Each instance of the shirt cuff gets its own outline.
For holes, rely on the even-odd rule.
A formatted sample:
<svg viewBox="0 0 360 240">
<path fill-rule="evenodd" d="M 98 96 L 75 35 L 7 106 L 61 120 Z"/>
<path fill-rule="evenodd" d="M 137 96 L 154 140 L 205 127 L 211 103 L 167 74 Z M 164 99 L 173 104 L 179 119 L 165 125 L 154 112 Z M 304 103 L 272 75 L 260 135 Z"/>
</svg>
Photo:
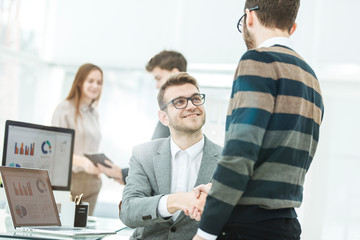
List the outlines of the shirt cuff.
<svg viewBox="0 0 360 240">
<path fill-rule="evenodd" d="M 200 229 L 197 230 L 197 235 L 198 235 L 203 238 L 207 240 L 216 240 L 217 236 L 215 235 L 210 234 L 205 232 Z"/>
<path fill-rule="evenodd" d="M 166 218 L 172 216 L 173 214 L 172 215 L 169 211 L 168 213 L 167 204 L 168 196 L 170 195 L 164 195 L 166 196 L 162 196 L 159 201 L 157 208 L 159 214 L 162 218 Z"/>
</svg>

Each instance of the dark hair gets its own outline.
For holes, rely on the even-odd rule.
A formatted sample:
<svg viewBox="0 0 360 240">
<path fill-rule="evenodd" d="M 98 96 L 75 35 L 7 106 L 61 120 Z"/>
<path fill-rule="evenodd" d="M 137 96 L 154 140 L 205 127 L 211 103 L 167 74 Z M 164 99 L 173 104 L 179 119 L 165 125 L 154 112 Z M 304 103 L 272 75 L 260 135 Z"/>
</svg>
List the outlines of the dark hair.
<svg viewBox="0 0 360 240">
<path fill-rule="evenodd" d="M 169 51 L 165 50 L 152 57 L 146 66 L 146 70 L 149 72 L 154 71 L 152 70 L 156 67 L 170 71 L 176 68 L 181 72 L 186 72 L 187 68 L 187 62 L 185 58 L 181 53 L 174 51 Z"/>
<path fill-rule="evenodd" d="M 262 25 L 269 28 L 277 28 L 286 31 L 290 31 L 293 26 L 295 22 L 300 4 L 300 0 L 246 0 L 244 10 L 249 9 L 256 6 L 260 8 L 256 12 L 257 17 Z"/>
<path fill-rule="evenodd" d="M 159 90 L 158 96 L 157 97 L 159 108 L 162 109 L 162 107 L 167 103 L 164 103 L 164 95 L 166 91 L 167 88 L 174 86 L 178 86 L 183 85 L 188 83 L 194 85 L 199 91 L 199 86 L 195 78 L 189 75 L 188 73 L 184 72 L 181 72 L 170 75 L 170 76 L 167 80 L 161 87 Z"/>
<path fill-rule="evenodd" d="M 102 73 L 101 74 L 103 78 L 103 72 L 99 67 L 95 65 L 90 63 L 86 63 L 79 67 L 74 80 L 70 91 L 66 99 L 67 100 L 73 100 L 75 105 L 76 111 L 75 120 L 77 119 L 80 113 L 80 102 L 82 95 L 82 88 L 85 81 L 88 75 L 94 70 L 98 70 Z M 101 94 L 99 94 L 98 98 L 93 101 L 94 102 L 99 100 Z"/>
</svg>

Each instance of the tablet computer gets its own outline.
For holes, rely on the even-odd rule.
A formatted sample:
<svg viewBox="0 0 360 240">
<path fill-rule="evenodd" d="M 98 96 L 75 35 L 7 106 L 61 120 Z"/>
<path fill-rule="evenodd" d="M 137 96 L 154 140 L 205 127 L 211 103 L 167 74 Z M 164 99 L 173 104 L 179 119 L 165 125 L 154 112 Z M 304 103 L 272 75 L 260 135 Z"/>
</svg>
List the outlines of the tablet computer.
<svg viewBox="0 0 360 240">
<path fill-rule="evenodd" d="M 106 164 L 105 161 L 106 158 L 107 160 L 112 161 L 103 153 L 87 153 L 83 155 L 88 158 L 88 159 L 92 161 L 95 166 L 98 164 L 101 164 L 106 167 L 111 168 L 111 166 Z"/>
</svg>

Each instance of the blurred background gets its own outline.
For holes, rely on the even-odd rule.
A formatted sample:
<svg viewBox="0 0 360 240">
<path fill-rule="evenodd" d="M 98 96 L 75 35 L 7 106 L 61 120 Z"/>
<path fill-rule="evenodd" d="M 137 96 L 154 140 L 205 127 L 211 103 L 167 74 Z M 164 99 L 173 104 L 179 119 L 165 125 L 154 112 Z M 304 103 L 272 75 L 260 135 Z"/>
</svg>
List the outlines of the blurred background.
<svg viewBox="0 0 360 240">
<path fill-rule="evenodd" d="M 188 72 L 199 80 L 201 91 L 207 95 L 206 105 L 207 119 L 204 132 L 214 142 L 223 145 L 225 117 L 234 73 L 238 61 L 246 49 L 241 36 L 236 29 L 237 22 L 243 13 L 244 0 L 228 0 L 224 1 L 208 0 L 137 0 L 133 1 L 113 0 L 0 0 L 0 136 L 4 133 L 4 126 L 7 119 L 50 125 L 52 115 L 56 107 L 67 96 L 78 67 L 84 63 L 91 62 L 101 67 L 104 72 L 104 87 L 99 107 L 102 136 L 100 150 L 121 167 L 127 167 L 133 145 L 150 140 L 157 121 L 157 113 L 155 81 L 145 70 L 145 65 L 150 58 L 162 50 L 175 50 L 183 53 L 188 62 Z M 336 1 L 332 0 L 303 0 L 297 17 L 298 28 L 292 38 L 296 51 L 304 57 L 317 73 L 324 97 L 325 113 L 318 149 L 306 179 L 303 205 L 297 210 L 303 229 L 302 240 L 349 240 L 360 239 L 360 191 L 360 177 L 358 173 L 360 165 L 359 141 L 360 129 L 360 57 L 359 33 L 355 29 L 359 21 L 356 17 L 360 8 L 360 2 L 353 0 Z M 121 200 L 122 186 L 105 177 L 95 212 L 96 216 L 118 217 L 117 203 Z M 4 138 L 0 137 L 1 146 Z"/>
</svg>

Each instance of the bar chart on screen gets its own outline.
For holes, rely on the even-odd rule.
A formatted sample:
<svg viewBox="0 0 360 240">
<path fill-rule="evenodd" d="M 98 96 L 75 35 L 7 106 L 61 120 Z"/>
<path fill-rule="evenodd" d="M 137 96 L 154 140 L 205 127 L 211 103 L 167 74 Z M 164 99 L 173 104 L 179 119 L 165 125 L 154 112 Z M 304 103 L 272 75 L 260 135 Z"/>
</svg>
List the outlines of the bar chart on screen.
<svg viewBox="0 0 360 240">
<path fill-rule="evenodd" d="M 18 195 L 23 196 L 32 196 L 33 194 L 30 182 L 26 182 L 26 184 L 24 184 L 18 183 L 17 187 L 15 183 L 13 183 L 13 187 L 14 189 L 15 195 L 20 196 Z"/>
<path fill-rule="evenodd" d="M 34 156 L 35 144 L 35 142 L 28 144 L 30 145 L 25 145 L 22 141 L 22 143 L 15 142 L 14 150 L 14 154 L 26 155 L 30 156 Z"/>
</svg>

